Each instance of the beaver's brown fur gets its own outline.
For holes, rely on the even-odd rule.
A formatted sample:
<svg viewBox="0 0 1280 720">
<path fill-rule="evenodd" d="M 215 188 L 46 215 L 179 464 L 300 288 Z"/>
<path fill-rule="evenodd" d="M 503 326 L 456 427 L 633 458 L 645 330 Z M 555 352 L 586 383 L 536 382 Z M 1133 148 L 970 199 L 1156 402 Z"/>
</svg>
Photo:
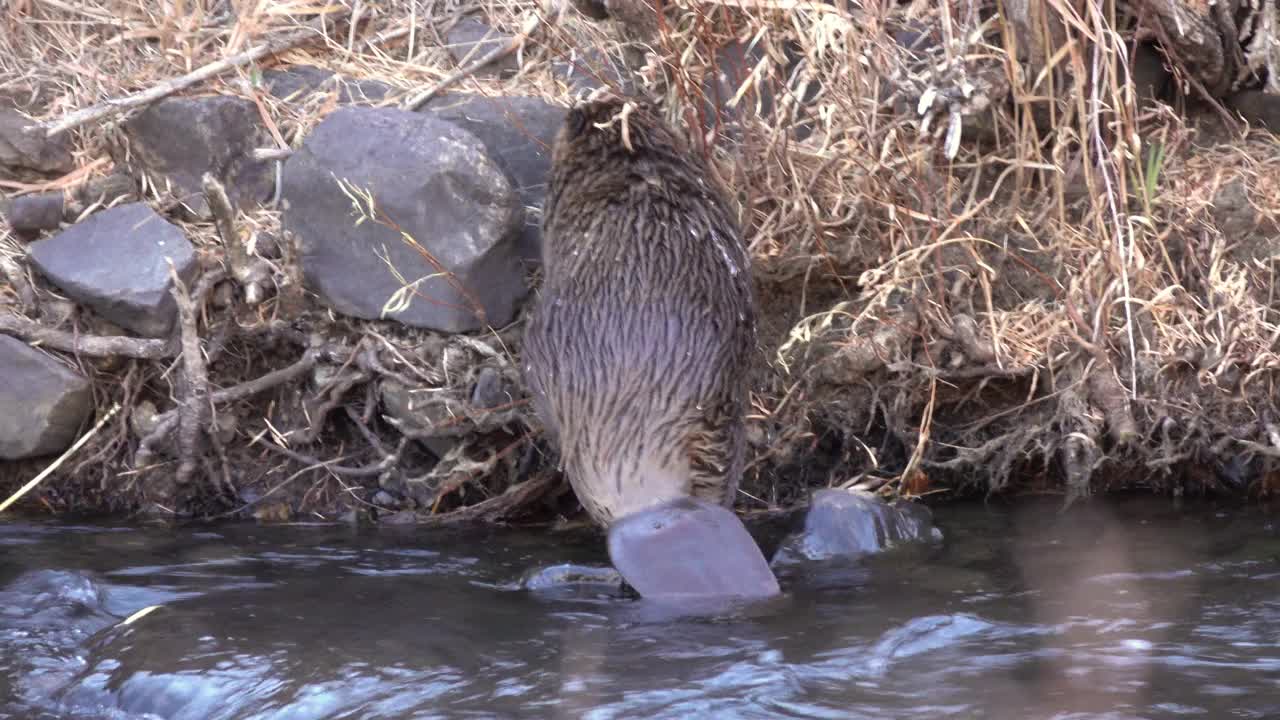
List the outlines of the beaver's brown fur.
<svg viewBox="0 0 1280 720">
<path fill-rule="evenodd" d="M 543 286 L 525 335 L 526 376 L 538 413 L 560 453 L 561 464 L 584 507 L 600 525 L 661 501 L 691 495 L 731 507 L 744 467 L 748 359 L 755 342 L 755 304 L 746 249 L 726 192 L 714 180 L 704 160 L 665 123 L 653 107 L 640 102 L 622 122 L 623 100 L 611 97 L 579 104 L 570 111 L 554 145 L 551 175 L 543 222 Z"/>
</svg>

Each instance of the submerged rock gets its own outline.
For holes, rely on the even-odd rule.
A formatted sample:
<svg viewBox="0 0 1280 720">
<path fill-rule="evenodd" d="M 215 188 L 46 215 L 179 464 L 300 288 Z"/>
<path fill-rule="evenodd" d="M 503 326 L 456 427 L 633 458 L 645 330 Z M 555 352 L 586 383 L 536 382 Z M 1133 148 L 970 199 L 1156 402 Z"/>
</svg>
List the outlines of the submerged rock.
<svg viewBox="0 0 1280 720">
<path fill-rule="evenodd" d="M 30 256 L 34 266 L 69 296 L 93 309 L 106 319 L 143 336 L 166 337 L 172 328 L 178 310 L 172 296 L 168 260 L 172 261 L 183 281 L 189 281 L 198 269 L 194 248 L 180 229 L 163 219 L 144 203 L 131 203 L 102 211 L 50 238 L 33 243 L 30 247 Z"/>
<path fill-rule="evenodd" d="M 433 100 L 421 112 L 446 120 L 474 134 L 484 145 L 489 155 L 498 165 L 519 194 L 521 204 L 525 208 L 524 227 L 520 237 L 519 251 L 522 258 L 533 261 L 539 258 L 541 212 L 545 198 L 551 165 L 551 147 L 567 112 L 565 108 L 547 103 L 538 98 L 513 96 L 491 97 L 468 94 L 454 94 Z"/>
<path fill-rule="evenodd" d="M 652 599 L 723 598 L 731 597 L 756 598 L 776 596 L 780 591 L 777 581 L 754 540 L 736 515 L 722 506 L 686 496 L 617 519 L 608 530 L 608 547 L 610 558 L 627 582 L 643 597 Z"/>
<path fill-rule="evenodd" d="M 302 268 L 308 284 L 335 310 L 358 318 L 381 319 L 390 300 L 403 300 L 384 315 L 408 325 L 446 332 L 462 332 L 509 323 L 528 291 L 514 241 L 522 221 L 518 197 L 500 168 L 491 160 L 477 136 L 443 119 L 391 108 L 340 108 L 326 117 L 284 165 L 284 227 L 297 236 Z M 361 220 L 352 203 L 368 213 L 368 202 L 356 198 L 365 192 L 372 196 L 379 218 Z M 404 241 L 400 231 L 407 233 L 431 258 Z M 477 304 L 485 314 L 483 321 L 475 311 Z M 404 286 L 417 283 L 412 291 L 403 291 Z"/>
<path fill-rule="evenodd" d="M 941 532 L 933 525 L 931 512 L 923 505 L 902 501 L 890 504 L 871 493 L 827 489 L 816 492 L 806 514 L 802 531 L 785 539 L 774 556 L 773 562 L 778 563 L 835 558 L 855 558 L 883 551 L 899 543 L 941 539 Z"/>
<path fill-rule="evenodd" d="M 212 172 L 226 187 L 229 198 L 238 207 L 243 208 L 269 200 L 274 189 L 274 174 L 269 162 L 252 158 L 253 149 L 269 146 L 268 137 L 260 122 L 257 107 L 252 101 L 236 97 L 217 95 L 200 97 L 172 97 L 154 103 L 124 123 L 123 128 L 129 143 L 129 164 L 147 174 L 160 189 L 167 183 L 176 197 L 196 218 L 209 218 L 209 209 L 203 194 L 201 178 L 205 172 Z"/>
<path fill-rule="evenodd" d="M 0 166 L 30 170 L 42 173 L 69 173 L 76 167 L 69 148 L 68 133 L 62 133 L 51 138 L 46 137 L 44 129 L 35 122 L 16 110 L 0 107 Z"/>
<path fill-rule="evenodd" d="M 46 455 L 61 451 L 73 442 L 81 425 L 90 417 L 93 409 L 89 382 L 82 376 L 51 357 L 12 337 L 0 335 L 0 408 L 4 409 L 0 414 L 0 458 L 11 460 Z"/>
<path fill-rule="evenodd" d="M 621 589 L 623 581 L 622 577 L 615 568 L 586 566 L 567 563 L 543 568 L 535 568 L 525 573 L 520 582 L 522 588 L 528 590 L 545 590 L 585 585 L 604 586 L 611 590 Z"/>
</svg>

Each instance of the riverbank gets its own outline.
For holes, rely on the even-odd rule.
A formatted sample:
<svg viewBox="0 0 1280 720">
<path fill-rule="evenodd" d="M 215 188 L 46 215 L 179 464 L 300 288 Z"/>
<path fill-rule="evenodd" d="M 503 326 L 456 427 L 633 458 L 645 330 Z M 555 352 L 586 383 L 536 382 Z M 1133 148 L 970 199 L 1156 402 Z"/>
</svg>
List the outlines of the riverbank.
<svg viewBox="0 0 1280 720">
<path fill-rule="evenodd" d="M 519 359 L 525 305 L 537 285 L 538 224 L 551 138 L 575 95 L 604 84 L 657 95 L 736 192 L 762 310 L 741 512 L 794 508 L 816 487 L 855 486 L 895 496 L 942 498 L 978 493 L 1057 492 L 1068 498 L 1123 489 L 1267 497 L 1280 481 L 1280 142 L 1218 101 L 1272 82 L 1264 69 L 1212 92 L 1179 96 L 1163 69 L 1159 34 L 1126 18 L 1045 19 L 1052 32 L 1030 44 L 1017 18 L 897 6 L 880 12 L 822 4 L 789 10 L 678 2 L 658 21 L 631 6 L 582 3 L 553 12 L 530 4 L 332 4 L 325 12 L 194 3 L 177 12 L 106 0 L 74 6 L 23 2 L 5 20 L 0 130 L 5 198 L 0 244 L 0 355 L 13 411 L 0 431 L 0 499 L 37 475 L 115 406 L 119 410 L 21 501 L 24 512 L 275 519 L 365 517 L 385 522 L 572 521 L 578 510 L 528 408 Z M 1090 41 L 1107 22 L 1119 32 L 1096 49 Z M 163 93 L 125 108 L 108 100 Z"/>
</svg>

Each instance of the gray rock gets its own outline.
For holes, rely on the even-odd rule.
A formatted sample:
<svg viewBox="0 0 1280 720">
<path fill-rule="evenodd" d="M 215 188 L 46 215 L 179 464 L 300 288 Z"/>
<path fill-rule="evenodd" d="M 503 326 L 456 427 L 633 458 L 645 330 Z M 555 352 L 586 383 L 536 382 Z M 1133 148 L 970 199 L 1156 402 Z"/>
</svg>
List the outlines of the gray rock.
<svg viewBox="0 0 1280 720">
<path fill-rule="evenodd" d="M 384 379 L 379 385 L 379 396 L 383 411 L 390 417 L 400 422 L 408 429 L 420 431 L 439 425 L 445 428 L 442 435 L 422 438 L 421 442 L 437 457 L 443 457 L 460 442 L 461 436 L 467 428 L 461 425 L 455 430 L 450 429 L 449 417 L 447 404 L 438 402 L 431 402 L 430 392 L 417 392 L 394 380 Z"/>
<path fill-rule="evenodd" d="M 449 121 L 469 131 L 481 140 L 488 152 L 520 194 L 520 201 L 525 208 L 525 225 L 520 237 L 519 252 L 523 259 L 536 263 L 539 258 L 541 214 L 551 165 L 551 147 L 567 113 L 565 108 L 547 103 L 537 98 L 513 96 L 491 97 L 469 94 L 453 94 L 434 99 L 421 111 Z"/>
<path fill-rule="evenodd" d="M 816 492 L 805 516 L 804 527 L 801 532 L 785 539 L 775 554 L 773 562 L 778 563 L 835 558 L 855 558 L 883 551 L 899 543 L 941 539 L 941 532 L 933 526 L 931 513 L 924 505 L 902 501 L 891 504 L 870 493 L 828 489 Z"/>
<path fill-rule="evenodd" d="M 653 599 L 725 598 L 731 597 L 752 598 L 771 597 L 781 593 L 777 581 L 754 540 L 737 516 L 725 507 L 690 497 L 685 497 L 659 504 L 613 521 L 608 533 L 608 550 L 612 562 L 629 584 L 643 597 Z"/>
<path fill-rule="evenodd" d="M 291 102 L 307 102 L 311 96 L 318 94 L 328 94 L 336 91 L 338 103 L 342 105 L 373 105 L 385 100 L 392 92 L 391 86 L 375 80 L 355 80 L 344 77 L 326 69 L 308 65 L 296 65 L 264 71 L 263 82 L 268 92 L 277 98 Z"/>
<path fill-rule="evenodd" d="M 63 218 L 64 196 L 61 191 L 51 191 L 16 197 L 11 200 L 6 211 L 6 216 L 10 226 L 14 231 L 31 233 L 58 228 Z"/>
<path fill-rule="evenodd" d="M 63 450 L 74 441 L 81 426 L 91 415 L 93 408 L 89 381 L 51 357 L 12 337 L 0 335 L 0 407 L 5 408 L 0 414 L 0 459 L 10 460 L 47 455 Z"/>
<path fill-rule="evenodd" d="M 564 588 L 574 586 L 601 586 L 609 590 L 619 590 L 622 586 L 622 577 L 613 567 L 598 567 L 570 564 L 562 564 L 543 568 L 534 568 L 525 573 L 520 582 L 521 588 L 534 591 Z"/>
<path fill-rule="evenodd" d="M 104 318 L 140 335 L 151 337 L 165 337 L 171 332 L 176 315 L 176 304 L 170 293 L 172 285 L 167 259 L 171 260 L 184 282 L 190 282 L 198 268 L 194 249 L 181 230 L 165 220 L 144 203 L 131 203 L 102 211 L 50 238 L 32 243 L 29 254 L 35 267 L 72 298 L 92 308 Z"/>
<path fill-rule="evenodd" d="M 605 52 L 592 48 L 585 51 L 575 50 L 572 55 L 564 59 L 552 60 L 551 67 L 553 75 L 570 86 L 571 95 L 582 95 L 600 87 L 607 86 L 619 89 L 623 95 L 635 93 L 636 86 L 622 52 Z"/>
<path fill-rule="evenodd" d="M 200 97 L 173 97 L 154 103 L 124 123 L 123 128 L 129 143 L 129 164 L 137 171 L 144 171 L 161 189 L 167 183 L 176 197 L 195 218 L 208 218 L 209 210 L 203 195 L 201 177 L 209 171 L 225 185 L 231 201 L 240 209 L 269 200 L 274 189 L 274 175 L 270 162 L 252 159 L 251 153 L 256 148 L 269 146 L 269 139 L 259 120 L 258 110 L 252 101 L 236 97 L 216 95 Z"/>
<path fill-rule="evenodd" d="M 485 23 L 473 17 L 467 17 L 458 21 L 447 33 L 447 48 L 458 65 L 469 65 L 508 45 L 513 40 L 512 36 L 495 30 Z M 509 53 L 504 57 L 489 64 L 477 71 L 478 76 L 508 76 L 515 73 L 519 67 L 516 53 Z"/>
<path fill-rule="evenodd" d="M 485 367 L 480 370 L 474 386 L 471 399 L 471 404 L 479 408 L 489 409 L 513 402 L 514 398 L 509 390 L 504 386 L 502 374 L 491 367 Z"/>
<path fill-rule="evenodd" d="M 68 133 L 63 133 L 51 138 L 46 137 L 42 128 L 38 127 L 34 121 L 12 108 L 0 108 L 0 166 L 25 169 L 45 173 L 69 173 L 76 167 L 69 148 Z"/>
<path fill-rule="evenodd" d="M 401 291 L 403 283 L 420 281 L 407 307 L 387 316 L 408 325 L 448 332 L 465 332 L 485 327 L 467 296 L 393 229 L 380 222 L 360 221 L 338 179 L 361 192 L 371 192 L 381 217 L 398 225 L 440 264 L 483 310 L 488 323 L 498 328 L 511 321 L 521 300 L 528 294 L 515 243 L 522 221 L 518 197 L 502 170 L 486 155 L 483 144 L 474 135 L 445 120 L 391 108 L 340 108 L 326 117 L 284 165 L 284 228 L 296 234 L 304 276 L 310 287 L 338 312 L 366 319 L 381 319 L 383 306 Z M 388 259 L 404 282 L 388 267 Z"/>
</svg>

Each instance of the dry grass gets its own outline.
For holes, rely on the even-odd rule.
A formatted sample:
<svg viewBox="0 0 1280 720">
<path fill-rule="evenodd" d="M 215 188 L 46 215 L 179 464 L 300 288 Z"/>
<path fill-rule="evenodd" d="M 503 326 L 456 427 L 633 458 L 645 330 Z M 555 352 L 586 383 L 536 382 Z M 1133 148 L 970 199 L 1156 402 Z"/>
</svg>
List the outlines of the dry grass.
<svg viewBox="0 0 1280 720">
<path fill-rule="evenodd" d="M 530 2 L 346 2 L 325 6 L 346 13 L 323 40 L 226 73 L 193 89 L 253 98 L 277 144 L 295 147 L 335 101 L 281 102 L 260 89 L 264 65 L 311 64 L 392 86 L 386 105 L 399 103 L 455 72 L 444 38 L 455 19 L 472 12 L 512 36 L 542 17 L 521 51 L 515 77 L 467 76 L 454 89 L 491 95 L 533 95 L 568 105 L 575 90 L 553 66 L 570 60 L 602 78 L 610 76 L 601 54 L 624 55 L 619 38 L 629 34 L 643 91 L 662 98 L 674 122 L 705 130 L 697 142 L 737 191 L 765 307 L 764 362 L 751 419 L 754 459 L 744 491 L 769 505 L 789 505 L 811 484 L 860 484 L 913 495 L 948 487 L 1063 489 L 1149 485 L 1200 489 L 1234 473 L 1255 480 L 1274 476 L 1280 466 L 1280 297 L 1280 173 L 1280 143 L 1262 132 L 1216 140 L 1165 106 L 1140 113 L 1108 2 L 1076 12 L 1061 2 L 1045 5 L 1066 27 L 1040 65 L 1012 51 L 1019 37 L 989 3 L 962 3 L 940 16 L 937 3 L 877 4 L 695 0 L 670 2 L 660 22 L 625 28 Z M 0 23 L 0 92 L 38 95 L 30 109 L 42 121 L 153 86 L 309 21 L 322 3 L 194 0 L 171 2 L 17 0 Z M 734 42 L 750 46 L 750 60 L 727 85 L 734 122 L 708 118 L 706 83 L 726 68 L 720 49 Z M 73 129 L 77 165 L 105 173 L 115 128 L 109 121 Z M 936 31 L 944 41 L 912 58 L 892 36 L 910 21 Z M 444 355 L 428 353 L 420 368 L 403 372 L 442 390 L 462 392 L 431 365 Z M 187 225 L 199 246 L 216 258 L 219 244 L 211 226 Z M 509 338 L 484 344 L 510 369 L 517 343 Z M 266 211 L 241 220 L 264 234 L 279 225 L 276 214 Z M 1223 236 L 1230 203 L 1248 232 Z M 120 434 L 112 451 L 123 468 L 132 444 Z M 413 333 L 383 342 L 413 348 L 423 341 Z M 20 259 L 19 246 L 7 236 L 0 252 Z M 264 323 L 284 312 L 270 303 L 258 313 Z M 481 484 L 480 499 L 503 485 Z"/>
</svg>

